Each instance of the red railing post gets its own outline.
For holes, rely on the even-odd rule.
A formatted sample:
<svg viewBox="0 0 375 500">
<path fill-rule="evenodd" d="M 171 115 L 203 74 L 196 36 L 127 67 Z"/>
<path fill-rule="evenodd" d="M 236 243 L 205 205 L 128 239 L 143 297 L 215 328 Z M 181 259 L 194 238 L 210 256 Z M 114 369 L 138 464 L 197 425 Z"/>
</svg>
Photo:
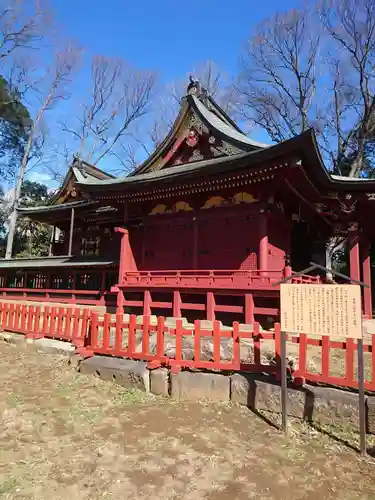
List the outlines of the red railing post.
<svg viewBox="0 0 375 500">
<path fill-rule="evenodd" d="M 136 341 L 135 330 L 136 332 L 136 316 L 134 315 L 130 315 L 129 319 L 128 332 L 128 344 L 127 349 L 129 357 L 130 357 L 135 353 Z"/>
<path fill-rule="evenodd" d="M 72 340 L 73 344 L 77 346 L 78 347 L 83 347 L 85 343 L 85 335 L 80 334 L 80 318 L 81 314 L 80 309 L 76 308 L 73 313 L 72 329 L 71 332 Z"/>
<path fill-rule="evenodd" d="M 18 304 L 16 306 L 15 318 L 15 322 L 14 327 L 16 331 L 20 331 L 21 321 L 21 306 L 22 305 Z"/>
<path fill-rule="evenodd" d="M 98 346 L 98 322 L 99 314 L 96 312 L 91 312 L 90 336 L 90 338 L 89 347 L 93 350 L 94 350 L 99 347 Z"/>
<path fill-rule="evenodd" d="M 34 333 L 35 337 L 43 337 L 42 333 L 41 332 L 40 318 L 41 314 L 41 309 L 40 307 L 36 307 L 35 309 L 34 326 Z"/>
<path fill-rule="evenodd" d="M 109 313 L 105 313 L 103 317 L 103 321 L 102 342 L 102 348 L 105 350 L 110 351 L 110 321 L 111 317 Z"/>
<path fill-rule="evenodd" d="M 321 363 L 323 380 L 328 378 L 329 376 L 330 355 L 329 348 L 330 339 L 328 335 L 323 335 L 322 338 L 322 356 Z"/>
<path fill-rule="evenodd" d="M 194 359 L 195 363 L 199 364 L 201 359 L 201 355 L 200 357 L 201 351 L 201 321 L 199 320 L 195 320 L 194 325 Z"/>
<path fill-rule="evenodd" d="M 143 330 L 142 341 L 142 352 L 145 356 L 149 354 L 149 347 L 150 341 L 149 343 L 150 323 L 150 316 L 144 316 L 143 319 L 142 332 Z"/>
<path fill-rule="evenodd" d="M 275 335 L 275 351 L 276 369 L 276 373 L 275 377 L 277 381 L 281 381 L 281 330 L 280 323 L 275 323 L 274 333 Z"/>
<path fill-rule="evenodd" d="M 213 328 L 213 360 L 214 362 L 217 366 L 217 368 L 220 368 L 221 354 L 221 339 L 220 322 L 218 321 L 214 321 Z"/>
<path fill-rule="evenodd" d="M 158 317 L 157 324 L 156 348 L 156 354 L 158 361 L 162 358 L 164 358 L 165 350 L 164 338 L 165 326 L 165 318 L 163 317 Z"/>
<path fill-rule="evenodd" d="M 123 350 L 123 313 L 117 313 L 116 316 L 116 324 L 115 337 L 114 352 L 116 355 L 120 355 L 120 354 Z"/>
<path fill-rule="evenodd" d="M 183 327 L 182 320 L 176 320 L 175 337 L 176 337 L 175 346 L 176 344 L 175 353 L 175 359 L 177 364 L 182 361 L 182 343 Z"/>
<path fill-rule="evenodd" d="M 255 324 L 254 322 L 253 333 L 254 354 L 254 363 L 257 367 L 261 365 L 261 355 L 260 348 L 261 350 L 260 337 L 260 331 L 259 324 L 257 321 Z"/>
<path fill-rule="evenodd" d="M 354 381 L 354 366 L 355 352 L 355 348 L 354 339 L 352 338 L 347 338 L 345 344 L 346 342 L 346 379 L 349 383 Z"/>
<path fill-rule="evenodd" d="M 50 324 L 50 331 L 49 333 L 54 336 L 55 336 L 56 332 L 57 314 L 57 308 L 53 306 L 51 309 Z"/>
<path fill-rule="evenodd" d="M 305 384 L 307 369 L 307 335 L 302 333 L 299 336 L 299 343 L 298 366 L 298 370 L 295 379 L 294 379 L 296 384 L 301 385 Z"/>
<path fill-rule="evenodd" d="M 234 365 L 236 370 L 240 370 L 241 366 L 240 346 L 240 342 L 239 323 L 234 321 L 233 326 L 233 357 L 232 361 Z"/>
</svg>

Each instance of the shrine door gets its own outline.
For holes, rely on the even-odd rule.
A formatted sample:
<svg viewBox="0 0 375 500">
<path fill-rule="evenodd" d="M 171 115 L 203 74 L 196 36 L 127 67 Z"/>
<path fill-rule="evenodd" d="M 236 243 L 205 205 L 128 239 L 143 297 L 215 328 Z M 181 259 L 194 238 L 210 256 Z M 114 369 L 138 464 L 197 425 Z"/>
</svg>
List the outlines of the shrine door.
<svg viewBox="0 0 375 500">
<path fill-rule="evenodd" d="M 153 224 L 148 226 L 145 232 L 144 269 L 149 270 L 179 270 L 191 268 L 192 260 L 192 228 L 191 221 L 184 219 L 173 220 L 169 223 L 162 222 Z"/>
<path fill-rule="evenodd" d="M 256 258 L 259 237 L 257 219 L 247 215 L 238 215 L 224 214 L 222 210 L 218 209 L 209 216 L 200 219 L 198 226 L 198 269 L 221 269 L 225 270 L 244 269 L 255 269 L 257 266 L 257 256 Z"/>
</svg>

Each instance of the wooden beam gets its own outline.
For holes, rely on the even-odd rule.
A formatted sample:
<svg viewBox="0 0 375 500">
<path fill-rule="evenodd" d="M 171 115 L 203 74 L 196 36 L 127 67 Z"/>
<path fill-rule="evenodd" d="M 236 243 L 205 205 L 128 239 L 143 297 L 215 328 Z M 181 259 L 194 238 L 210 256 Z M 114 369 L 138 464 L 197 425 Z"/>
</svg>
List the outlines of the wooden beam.
<svg viewBox="0 0 375 500">
<path fill-rule="evenodd" d="M 267 275 L 268 265 L 268 233 L 267 214 L 262 214 L 259 219 L 259 268 L 263 276 Z"/>
<path fill-rule="evenodd" d="M 49 256 L 52 256 L 53 254 L 55 239 L 56 229 L 56 225 L 54 224 L 53 226 L 51 238 L 50 242 L 49 251 Z"/>
<path fill-rule="evenodd" d="M 74 225 L 75 211 L 73 207 L 71 210 L 70 233 L 69 236 L 69 244 L 68 255 L 71 256 L 72 256 L 72 251 L 73 237 Z"/>
<path fill-rule="evenodd" d="M 363 302 L 364 316 L 368 319 L 372 319 L 372 298 L 371 277 L 371 273 L 370 250 L 371 246 L 368 240 L 363 239 L 361 242 L 361 253 L 362 275 L 362 281 L 369 286 L 367 287 L 363 287 Z"/>
<path fill-rule="evenodd" d="M 360 261 L 359 240 L 359 236 L 357 232 L 355 232 L 349 235 L 349 240 L 350 272 L 350 276 L 353 280 L 360 281 Z"/>
</svg>

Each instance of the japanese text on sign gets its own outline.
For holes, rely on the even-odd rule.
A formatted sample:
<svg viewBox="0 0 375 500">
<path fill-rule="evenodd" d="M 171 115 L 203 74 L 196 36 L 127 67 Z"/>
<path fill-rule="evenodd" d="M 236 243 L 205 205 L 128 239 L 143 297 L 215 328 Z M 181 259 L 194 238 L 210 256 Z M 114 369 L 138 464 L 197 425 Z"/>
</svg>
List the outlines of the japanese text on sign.
<svg viewBox="0 0 375 500">
<path fill-rule="evenodd" d="M 281 327 L 283 331 L 291 333 L 302 333 L 320 335 L 326 335 L 339 337 L 360 338 L 362 334 L 361 311 L 361 291 L 359 285 L 309 285 L 281 284 Z"/>
</svg>

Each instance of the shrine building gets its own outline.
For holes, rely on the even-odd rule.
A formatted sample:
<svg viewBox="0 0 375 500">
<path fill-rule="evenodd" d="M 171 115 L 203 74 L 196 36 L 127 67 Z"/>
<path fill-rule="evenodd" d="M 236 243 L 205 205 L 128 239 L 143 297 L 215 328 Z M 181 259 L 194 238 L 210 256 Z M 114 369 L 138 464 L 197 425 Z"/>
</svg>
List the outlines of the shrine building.
<svg viewBox="0 0 375 500">
<path fill-rule="evenodd" d="M 372 317 L 370 246 L 375 237 L 375 226 L 372 222 L 372 209 L 375 217 L 375 180 L 334 177 L 325 168 L 312 130 L 275 145 L 262 144 L 248 138 L 197 82 L 190 82 L 174 125 L 152 155 L 127 177 L 114 177 L 77 158 L 73 162 L 61 187 L 46 206 L 19 209 L 19 216 L 50 225 L 53 229 L 49 257 L 27 259 L 1 259 L 0 264 L 0 294 L 4 298 L 56 303 L 100 305 L 126 312 L 213 320 L 251 322 L 279 316 L 279 280 L 309 266 L 310 261 L 325 264 L 325 242 L 336 233 L 349 238 L 350 276 L 371 285 L 363 291 L 363 311 L 366 318 Z M 293 282 L 316 283 L 322 279 L 316 275 L 302 275 Z"/>
</svg>

